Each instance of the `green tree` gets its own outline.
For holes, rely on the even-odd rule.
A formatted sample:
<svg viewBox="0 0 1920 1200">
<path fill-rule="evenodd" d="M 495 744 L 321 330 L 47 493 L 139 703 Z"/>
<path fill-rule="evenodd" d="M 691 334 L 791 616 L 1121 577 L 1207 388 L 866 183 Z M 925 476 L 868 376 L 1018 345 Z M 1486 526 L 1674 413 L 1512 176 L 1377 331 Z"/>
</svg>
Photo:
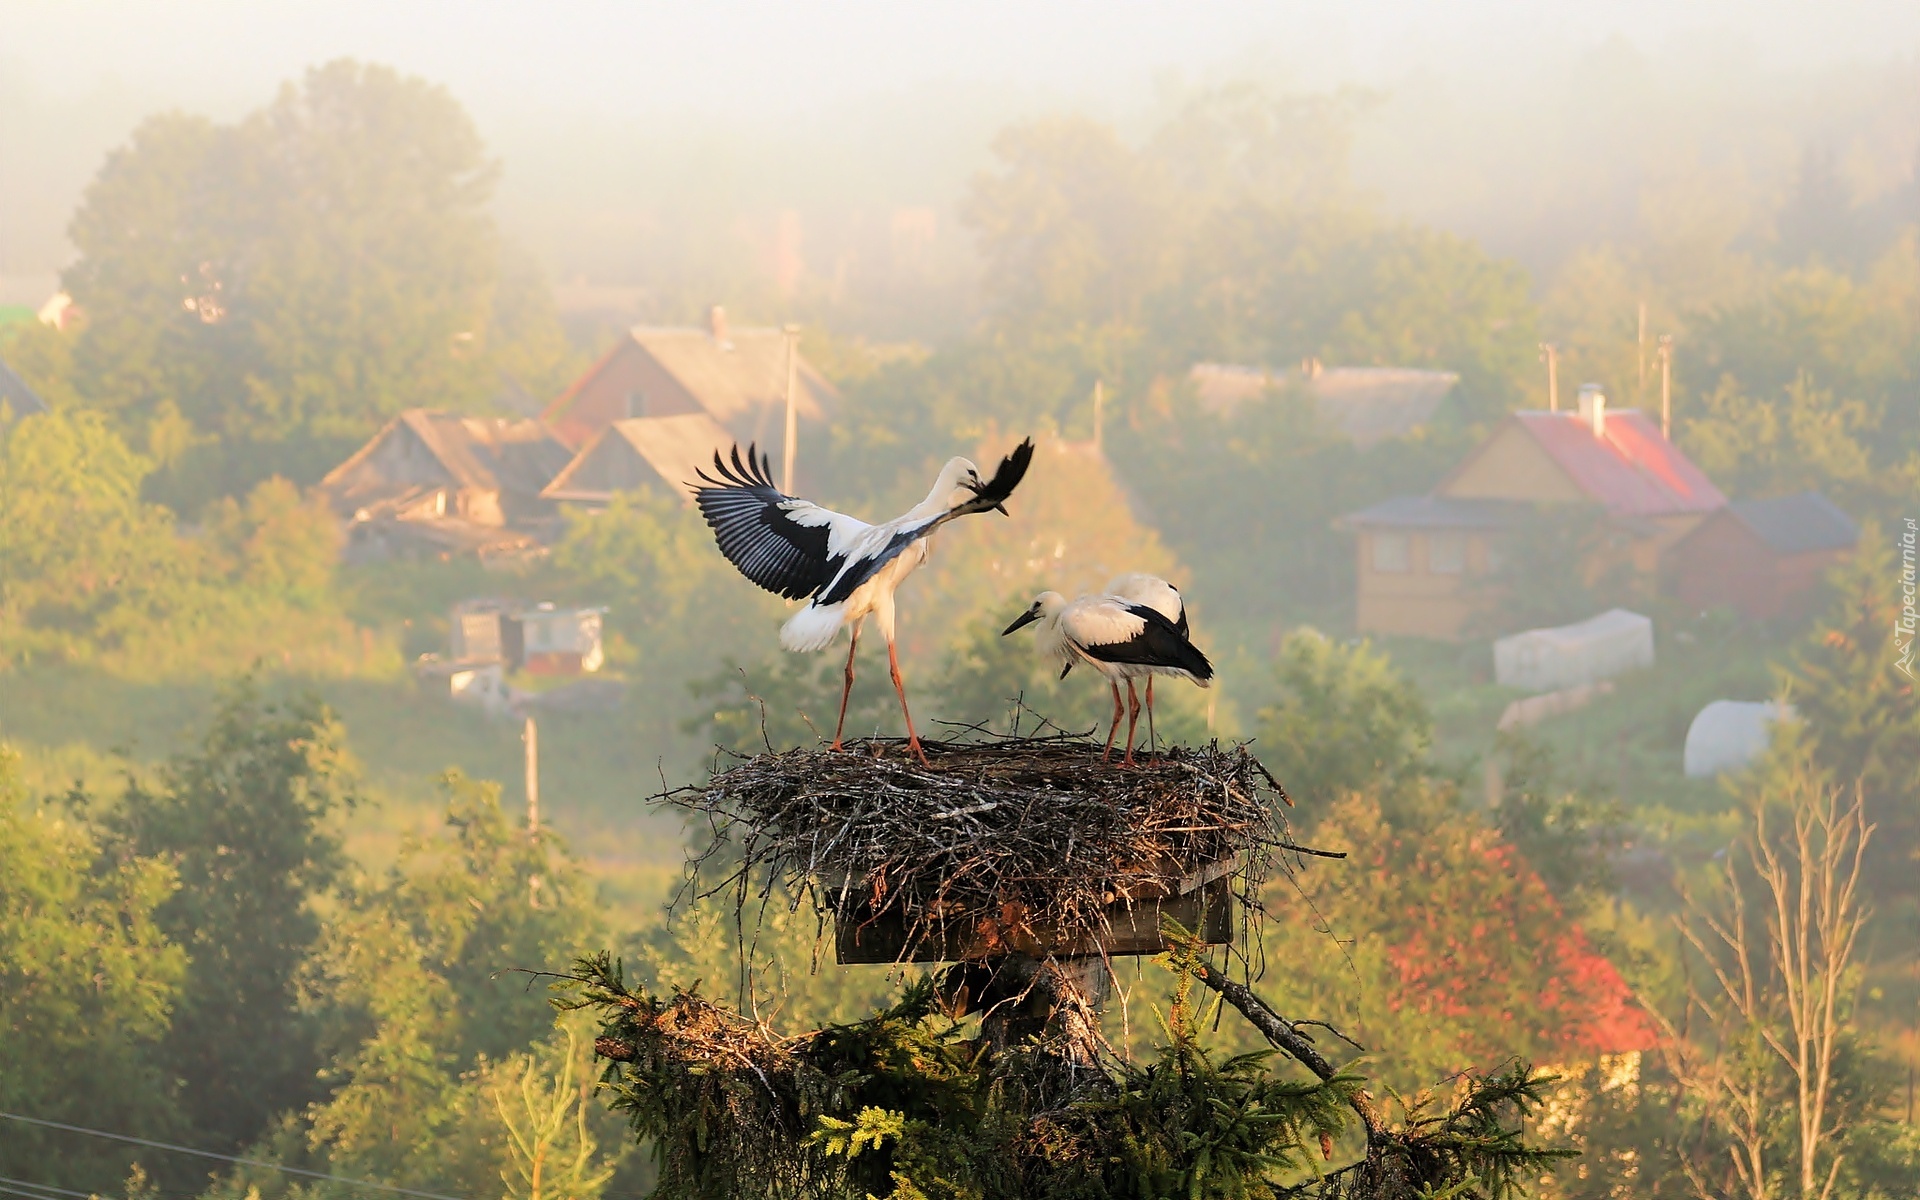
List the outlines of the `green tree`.
<svg viewBox="0 0 1920 1200">
<path fill-rule="evenodd" d="M 1386 224 L 1355 212 L 1242 205 L 1226 209 L 1205 224 L 1186 247 L 1178 283 L 1162 291 L 1151 304 L 1162 367 L 1184 370 L 1194 360 L 1223 359 L 1287 367 L 1311 356 L 1329 364 L 1388 365 L 1452 370 L 1462 376 L 1453 404 L 1457 420 L 1486 421 L 1515 407 L 1534 369 L 1535 319 L 1527 275 L 1517 264 L 1495 258 L 1468 240 L 1434 230 Z"/>
<path fill-rule="evenodd" d="M 74 814 L 30 806 L 15 782 L 16 755 L 0 746 L 0 1109 L 39 1118 L 121 1130 L 165 1133 L 169 1124 L 167 1080 L 155 1057 L 181 984 L 185 957 L 155 915 L 175 888 L 175 871 L 159 858 L 105 856 L 92 830 Z M 72 1136 L 8 1122 L 0 1130 L 0 1157 L 12 1174 L 108 1192 L 123 1180 L 128 1156 L 88 1144 L 80 1154 Z"/>
<path fill-rule="evenodd" d="M 0 430 L 0 665 L 35 657 L 82 657 L 92 645 L 111 644 L 127 633 L 130 616 L 168 607 L 184 580 L 183 561 L 166 511 L 140 501 L 139 488 L 149 464 L 114 434 L 100 413 L 64 411 L 33 416 Z"/>
<path fill-rule="evenodd" d="M 1428 775 L 1433 726 L 1421 696 L 1383 655 L 1364 642 L 1343 646 L 1308 628 L 1289 634 L 1275 668 L 1282 696 L 1259 714 L 1259 747 L 1264 761 L 1297 800 L 1326 804 L 1346 794 L 1389 795 Z"/>
<path fill-rule="evenodd" d="M 270 704 L 247 682 L 226 695 L 197 751 L 171 759 L 153 785 L 131 776 L 125 798 L 107 820 L 120 854 L 130 862 L 153 858 L 172 864 L 180 886 L 155 912 L 155 921 L 187 954 L 188 966 L 159 1056 L 170 1079 L 179 1081 L 178 1110 L 182 1123 L 206 1147 L 232 1151 L 259 1136 L 276 1114 L 298 1108 L 319 1096 L 317 1028 L 300 1007 L 296 977 L 323 933 L 318 905 L 333 891 L 345 863 L 333 818 L 354 801 L 340 728 L 327 710 L 312 700 Z"/>
<path fill-rule="evenodd" d="M 1915 854 L 1920 854 L 1920 700 L 1911 674 L 1913 655 L 1903 671 L 1901 646 L 1912 644 L 1901 631 L 1900 568 L 1890 539 L 1877 524 L 1867 523 L 1854 556 L 1831 573 L 1833 603 L 1778 672 L 1787 697 L 1803 720 L 1816 759 L 1833 780 L 1846 784 L 1858 779 L 1864 791 L 1869 821 L 1878 826 L 1869 863 L 1871 888 L 1911 896 L 1919 892 L 1913 868 Z"/>
<path fill-rule="evenodd" d="M 443 824 L 429 836 L 407 839 L 393 868 L 330 925 L 323 943 L 299 975 L 310 1010 L 327 1029 L 329 1096 L 306 1113 L 310 1143 L 335 1170 L 414 1187 L 481 1189 L 496 1187 L 508 1160 L 491 1090 L 511 1076 L 500 1065 L 532 1052 L 546 1075 L 564 1074 L 565 1054 L 540 1045 L 554 1029 L 545 986 L 518 970 L 560 970 L 577 951 L 605 936 L 589 882 L 554 833 L 531 834 L 501 809 L 498 784 L 473 781 L 451 770 L 441 779 L 446 805 Z"/>
<path fill-rule="evenodd" d="M 1414 490 L 1439 477 L 1455 451 L 1431 440 L 1390 440 L 1361 451 L 1320 416 L 1312 395 L 1302 386 L 1281 386 L 1227 418 L 1205 411 L 1185 387 L 1164 387 L 1131 410 L 1127 424 L 1110 434 L 1113 455 L 1130 485 L 1152 511 L 1161 533 L 1196 572 L 1195 594 L 1208 597 L 1210 610 L 1268 628 L 1304 612 L 1318 616 L 1349 607 L 1354 583 L 1352 534 L 1336 527 L 1337 518 L 1394 490 Z M 1247 520 L 1248 513 L 1285 514 L 1285 519 Z"/>
<path fill-rule="evenodd" d="M 1609 890 L 1612 878 L 1606 855 L 1618 845 L 1622 815 L 1619 804 L 1565 779 L 1549 748 L 1522 730 L 1498 733 L 1495 751 L 1505 760 L 1500 790 L 1488 815 L 1490 823 L 1541 876 L 1552 893 L 1574 912 Z"/>
<path fill-rule="evenodd" d="M 64 280 L 88 319 L 74 354 L 77 389 L 96 404 L 123 413 L 135 428 L 151 430 L 177 414 L 191 427 L 193 443 L 157 486 L 172 502 L 189 507 L 276 473 L 309 482 L 386 417 L 408 406 L 473 406 L 492 392 L 502 366 L 535 377 L 562 348 L 540 286 L 523 270 L 503 272 L 499 240 L 487 208 L 497 173 L 467 115 L 444 90 L 386 68 L 339 61 L 315 68 L 264 108 L 229 126 L 178 114 L 153 118 L 105 163 L 74 217 L 70 233 L 81 255 Z"/>
<path fill-rule="evenodd" d="M 984 262 L 984 287 L 1002 322 L 1012 325 L 1059 327 L 1129 325 L 1138 319 L 1141 302 L 1168 276 L 1175 246 L 1175 194 L 1156 165 L 1125 145 L 1110 128 L 1084 118 L 1058 118 L 1009 127 L 996 138 L 993 147 L 1000 169 L 976 176 L 963 212 L 975 232 Z"/>
<path fill-rule="evenodd" d="M 1770 497 L 1817 489 L 1853 507 L 1872 498 L 1885 486 L 1874 466 L 1872 446 L 1881 414 L 1865 401 L 1837 399 L 1831 390 L 1817 387 L 1803 374 L 1769 400 L 1746 394 L 1732 376 L 1723 377 L 1716 388 L 1698 400 L 1694 413 L 1682 427 L 1682 442 L 1701 468 L 1732 494 L 1746 498 Z"/>
</svg>

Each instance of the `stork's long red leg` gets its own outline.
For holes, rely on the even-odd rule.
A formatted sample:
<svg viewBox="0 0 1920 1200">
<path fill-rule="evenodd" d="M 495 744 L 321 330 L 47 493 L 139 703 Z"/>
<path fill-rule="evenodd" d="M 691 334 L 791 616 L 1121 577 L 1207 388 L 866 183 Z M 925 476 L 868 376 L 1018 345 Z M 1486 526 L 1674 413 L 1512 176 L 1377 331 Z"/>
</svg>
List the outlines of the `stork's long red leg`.
<svg viewBox="0 0 1920 1200">
<path fill-rule="evenodd" d="M 899 696 L 908 735 L 908 747 L 924 767 L 930 765 L 913 727 L 898 662 L 896 648 L 893 640 L 888 638 L 888 651 L 890 670 L 893 683 Z"/>
<path fill-rule="evenodd" d="M 835 737 L 830 749 L 836 751 L 842 750 L 842 736 L 849 699 L 855 676 L 854 667 L 855 653 L 860 632 L 860 624 L 856 622 L 852 627 L 849 651 L 845 668 L 843 694 L 842 700 L 840 705 Z"/>
<path fill-rule="evenodd" d="M 1110 761 L 1111 750 L 1117 735 L 1117 728 L 1123 712 L 1123 706 L 1117 682 L 1111 683 L 1114 704 L 1114 712 L 1109 734 L 1103 754 L 1103 762 Z"/>
<path fill-rule="evenodd" d="M 1154 728 L 1154 676 L 1149 675 L 1145 691 L 1146 712 L 1149 725 L 1150 741 L 1150 753 L 1157 753 L 1157 738 Z"/>
<path fill-rule="evenodd" d="M 1129 678 L 1127 687 L 1129 706 L 1129 740 L 1122 766 L 1134 766 L 1133 745 L 1136 734 L 1138 718 L 1141 710 L 1141 704 L 1133 680 Z"/>
</svg>

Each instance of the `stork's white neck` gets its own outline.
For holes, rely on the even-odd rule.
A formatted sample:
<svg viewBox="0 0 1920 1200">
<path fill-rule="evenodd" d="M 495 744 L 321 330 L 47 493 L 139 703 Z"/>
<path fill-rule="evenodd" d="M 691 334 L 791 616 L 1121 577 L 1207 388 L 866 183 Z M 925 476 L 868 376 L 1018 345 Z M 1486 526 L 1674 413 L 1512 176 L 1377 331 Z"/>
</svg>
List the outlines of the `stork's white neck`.
<svg viewBox="0 0 1920 1200">
<path fill-rule="evenodd" d="M 947 512 L 955 505 L 954 494 L 960 487 L 960 483 L 974 468 L 968 460 L 955 457 L 945 464 L 925 499 L 912 510 L 909 516 L 916 518 L 936 515 Z"/>
</svg>

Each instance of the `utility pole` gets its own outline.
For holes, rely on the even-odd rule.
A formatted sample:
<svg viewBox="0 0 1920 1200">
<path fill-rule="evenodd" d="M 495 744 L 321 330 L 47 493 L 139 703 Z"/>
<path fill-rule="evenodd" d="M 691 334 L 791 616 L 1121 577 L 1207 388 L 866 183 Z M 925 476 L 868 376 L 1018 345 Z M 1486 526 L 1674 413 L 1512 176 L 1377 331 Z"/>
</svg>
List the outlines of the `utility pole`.
<svg viewBox="0 0 1920 1200">
<path fill-rule="evenodd" d="M 1647 306 L 1645 300 L 1638 302 L 1637 315 L 1636 362 L 1638 385 L 1637 383 L 1636 403 L 1642 402 L 1645 395 L 1647 365 L 1645 352 L 1647 333 Z"/>
<path fill-rule="evenodd" d="M 524 778 L 527 808 L 527 823 L 530 842 L 537 848 L 539 840 L 539 807 L 537 726 L 534 718 L 530 715 L 524 719 L 523 728 L 524 762 Z M 539 874 L 529 876 L 529 907 L 537 909 L 542 880 Z"/>
<path fill-rule="evenodd" d="M 1101 452 L 1103 444 L 1102 438 L 1104 395 L 1103 380 L 1097 378 L 1094 386 L 1093 403 L 1094 410 L 1093 423 L 1093 442 L 1096 453 Z"/>
<path fill-rule="evenodd" d="M 1558 412 L 1557 391 L 1557 348 L 1553 343 L 1540 343 L 1541 360 L 1547 364 L 1549 412 Z"/>
<path fill-rule="evenodd" d="M 537 834 L 539 830 L 539 794 L 537 724 L 532 716 L 526 716 L 523 725 L 524 762 L 524 779 L 527 809 L 527 826 L 530 834 Z"/>
<path fill-rule="evenodd" d="M 800 331 L 798 324 L 788 324 L 783 327 L 786 360 L 783 471 L 782 489 L 787 495 L 794 493 L 794 471 L 797 437 L 796 397 L 797 383 L 797 347 Z"/>
<path fill-rule="evenodd" d="M 1663 335 L 1659 338 L 1658 349 L 1661 377 L 1661 426 L 1663 437 L 1671 439 L 1671 374 L 1673 343 L 1672 335 Z"/>
</svg>

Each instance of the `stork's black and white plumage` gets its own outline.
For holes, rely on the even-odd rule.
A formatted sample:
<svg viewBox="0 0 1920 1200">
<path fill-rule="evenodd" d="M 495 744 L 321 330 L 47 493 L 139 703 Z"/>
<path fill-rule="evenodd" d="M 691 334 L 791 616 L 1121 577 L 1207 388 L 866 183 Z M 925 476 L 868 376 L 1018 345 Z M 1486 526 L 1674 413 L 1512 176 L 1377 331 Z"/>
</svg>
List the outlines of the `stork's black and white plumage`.
<svg viewBox="0 0 1920 1200">
<path fill-rule="evenodd" d="M 930 537 L 941 524 L 967 514 L 992 510 L 1005 514 L 1004 502 L 1022 479 L 1033 457 L 1030 438 L 1002 460 L 992 479 L 983 482 L 973 462 L 954 457 L 942 469 L 926 499 L 896 519 L 872 525 L 780 492 L 770 481 L 770 463 L 750 445 L 744 459 L 737 444 L 726 461 L 716 451 L 713 476 L 701 471 L 695 498 L 724 555 L 753 583 L 789 599 L 809 602 L 781 628 L 781 644 L 791 652 L 819 651 L 830 644 L 843 626 L 852 628 L 844 688 L 833 748 L 841 749 L 847 701 L 854 678 L 854 656 L 863 619 L 873 614 L 887 643 L 892 680 L 901 700 L 910 749 L 925 763 L 925 756 L 914 731 L 899 670 L 895 641 L 894 590 L 930 553 Z"/>
<path fill-rule="evenodd" d="M 1027 611 L 1005 629 L 1003 636 L 1038 622 L 1037 645 L 1042 656 L 1061 663 L 1063 676 L 1074 664 L 1083 662 L 1108 680 L 1114 700 L 1114 715 L 1103 758 L 1109 758 L 1123 708 L 1119 684 L 1127 683 L 1129 702 L 1129 740 L 1122 765 L 1130 765 L 1140 705 L 1132 680 L 1157 673 L 1185 677 L 1201 687 L 1209 687 L 1214 673 L 1209 661 L 1159 610 L 1109 594 L 1088 594 L 1069 601 L 1058 592 L 1041 592 Z"/>
<path fill-rule="evenodd" d="M 1105 593 L 1135 605 L 1143 605 L 1156 611 L 1168 621 L 1182 637 L 1190 640 L 1189 624 L 1183 598 L 1177 588 L 1163 578 L 1140 572 L 1118 575 L 1106 585 Z M 1151 744 L 1156 742 L 1154 727 L 1154 675 L 1161 672 L 1148 672 L 1145 697 Z M 1069 661 L 1062 670 L 1062 678 L 1073 666 Z"/>
<path fill-rule="evenodd" d="M 1190 640 L 1189 623 L 1181 593 L 1167 580 L 1145 573 L 1134 572 L 1119 575 L 1107 584 L 1105 591 L 1126 601 L 1153 609 L 1168 620 L 1182 637 Z M 1145 691 L 1145 703 L 1150 735 L 1150 746 L 1158 744 L 1154 729 L 1154 675 L 1160 672 L 1148 673 Z"/>
</svg>

